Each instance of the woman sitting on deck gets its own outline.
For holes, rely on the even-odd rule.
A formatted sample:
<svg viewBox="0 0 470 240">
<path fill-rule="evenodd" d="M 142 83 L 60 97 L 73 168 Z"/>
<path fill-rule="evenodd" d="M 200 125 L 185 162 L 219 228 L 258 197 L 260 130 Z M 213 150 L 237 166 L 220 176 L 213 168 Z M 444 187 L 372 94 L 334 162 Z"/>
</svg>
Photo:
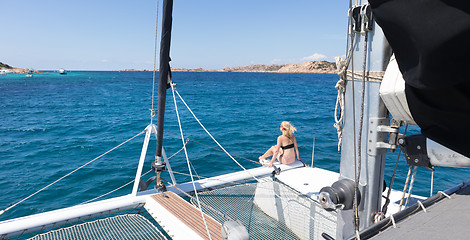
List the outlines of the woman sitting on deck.
<svg viewBox="0 0 470 240">
<path fill-rule="evenodd" d="M 273 156 L 269 162 L 268 167 L 271 167 L 276 159 L 276 157 L 281 164 L 291 164 L 295 162 L 295 155 L 297 155 L 297 159 L 300 160 L 298 148 L 296 139 L 294 135 L 296 128 L 287 121 L 283 121 L 280 126 L 280 129 L 282 133 L 277 139 L 277 145 L 273 146 L 269 149 L 263 155 L 259 157 L 260 162 L 264 165 L 268 162 L 267 157 Z"/>
</svg>

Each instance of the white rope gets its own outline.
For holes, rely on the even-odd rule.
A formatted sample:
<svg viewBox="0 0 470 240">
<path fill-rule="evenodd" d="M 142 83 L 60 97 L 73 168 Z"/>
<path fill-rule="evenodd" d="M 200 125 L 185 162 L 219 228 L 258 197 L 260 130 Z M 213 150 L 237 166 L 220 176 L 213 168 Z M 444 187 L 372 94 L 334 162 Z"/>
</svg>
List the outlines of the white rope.
<svg viewBox="0 0 470 240">
<path fill-rule="evenodd" d="M 376 223 L 384 219 L 385 217 L 384 213 L 382 212 L 377 212 L 374 216 L 374 223 Z"/>
<path fill-rule="evenodd" d="M 182 148 L 173 154 L 169 157 L 168 156 L 168 160 L 175 156 L 176 155 L 183 150 L 184 150 L 185 147 L 190 140 L 188 139 L 187 138 L 185 143 L 184 143 Z"/>
<path fill-rule="evenodd" d="M 204 203 L 205 202 L 199 202 L 198 200 L 198 204 L 201 204 L 208 209 L 218 214 L 227 220 L 234 221 L 234 220 L 225 214 L 215 209 L 209 205 Z M 163 180 L 169 184 L 169 186 L 173 187 L 174 188 L 184 195 L 192 200 L 194 197 L 182 190 L 175 185 L 169 182 L 164 179 Z"/>
<path fill-rule="evenodd" d="M 390 218 L 392 222 L 393 226 L 393 228 L 397 228 L 395 220 L 393 215 L 390 215 Z"/>
<path fill-rule="evenodd" d="M 190 112 L 195 119 L 199 124 L 212 139 L 233 161 L 245 171 L 251 175 L 255 180 L 260 181 L 245 168 L 234 158 L 233 158 L 231 154 L 227 151 L 226 150 L 210 133 L 199 120 L 190 108 L 186 103 L 177 90 L 174 90 L 182 102 Z"/>
<path fill-rule="evenodd" d="M 96 200 L 108 195 L 129 185 L 135 181 L 133 180 L 113 190 L 99 196 L 92 199 L 86 201 L 80 204 L 80 205 L 88 203 Z M 145 176 L 147 174 L 153 170 L 151 168 L 150 170 L 143 174 L 141 177 Z"/>
<path fill-rule="evenodd" d="M 189 160 L 189 159 L 185 145 L 184 137 L 180 119 L 177 105 L 176 101 L 175 92 L 176 91 L 174 87 L 175 84 L 171 83 L 171 85 L 173 97 L 175 107 L 175 111 L 176 113 L 182 141 L 183 143 L 183 148 L 185 153 L 188 169 L 191 176 L 191 180 L 193 187 L 195 195 L 201 215 L 208 235 L 209 239 L 212 239 L 208 227 L 204 214 L 202 210 L 201 204 L 199 199 L 197 190 L 195 184 L 194 178 L 192 174 L 191 167 Z"/>
<path fill-rule="evenodd" d="M 125 187 L 134 182 L 134 180 L 131 181 L 115 189 L 104 194 L 94 198 L 86 201 L 80 204 L 85 204 L 101 198 L 110 194 Z M 175 156 L 176 155 L 184 149 L 182 148 L 179 150 L 169 157 L 168 156 L 168 160 Z M 150 169 L 141 176 L 142 177 L 146 175 L 152 171 L 154 170 Z M 188 139 L 187 139 L 186 143 L 190 140 Z"/>
<path fill-rule="evenodd" d="M 180 125 L 180 121 L 176 103 L 176 99 L 174 93 L 176 93 L 182 102 L 190 112 L 195 119 L 199 124 L 212 139 L 229 157 L 254 179 L 258 182 L 262 182 L 261 180 L 257 178 L 237 161 L 233 158 L 231 154 L 224 149 L 223 147 L 210 133 L 203 125 L 199 120 L 194 113 L 186 103 L 179 93 L 175 88 L 174 90 L 174 84 L 172 84 L 172 89 L 175 105 L 175 109 L 177 113 L 177 118 Z M 196 199 L 198 202 L 199 205 L 200 203 L 198 197 L 197 192 L 195 188 L 193 177 L 191 176 L 192 181 L 195 193 L 196 193 Z M 287 201 L 287 200 L 282 197 L 278 194 L 274 193 L 275 196 L 282 200 Z M 314 219 L 311 215 L 305 214 L 313 220 L 315 220 Z M 181 125 L 180 127 L 180 131 L 182 132 Z M 185 148 L 186 157 L 187 153 Z M 189 162 L 189 160 L 187 157 L 187 161 Z M 189 164 L 188 167 L 189 169 Z"/>
<path fill-rule="evenodd" d="M 313 139 L 312 153 L 312 157 L 311 166 L 313 169 L 314 163 L 315 149 L 315 136 Z"/>
<path fill-rule="evenodd" d="M 145 132 L 146 131 L 143 131 L 123 142 L 111 149 L 79 167 L 65 175 L 61 177 L 53 182 L 42 188 L 30 195 L 14 204 L 5 209 L 1 211 L 0 210 L 0 215 L 19 204 L 33 196 L 44 190 L 63 179 L 77 171 L 82 168 L 97 160 L 106 155 L 112 151 L 116 149 L 135 138 Z"/>
<path fill-rule="evenodd" d="M 421 201 L 417 200 L 419 201 L 417 201 L 418 203 L 421 207 L 426 214 L 427 212 L 427 211 L 425 207 L 424 206 Z"/>
<path fill-rule="evenodd" d="M 451 197 L 449 195 L 442 191 L 439 191 L 437 192 L 443 195 L 449 199 L 451 199 Z"/>
<path fill-rule="evenodd" d="M 336 84 L 335 87 L 338 91 L 337 96 L 334 115 L 335 118 L 335 122 L 333 126 L 336 128 L 338 137 L 338 151 L 340 151 L 340 148 L 342 144 L 342 134 L 343 126 L 344 106 L 344 102 L 345 84 L 345 80 L 341 77 Z M 342 61 L 340 57 L 338 60 L 337 58 L 337 65 L 339 65 L 338 61 Z M 339 118 L 338 115 L 338 110 L 339 112 Z"/>
<path fill-rule="evenodd" d="M 346 59 L 343 61 L 341 57 L 335 57 L 338 74 L 340 78 L 334 87 L 338 90 L 337 98 L 335 106 L 335 113 L 334 111 L 335 122 L 334 127 L 336 128 L 338 137 L 338 151 L 340 151 L 340 147 L 342 144 L 342 132 L 343 126 L 344 108 L 344 104 L 345 88 L 347 76 L 347 69 L 352 58 L 352 53 L 354 46 L 355 34 L 351 32 L 350 38 L 351 36 L 351 44 L 348 51 Z M 339 118 L 338 115 L 338 110 L 339 112 Z"/>
</svg>

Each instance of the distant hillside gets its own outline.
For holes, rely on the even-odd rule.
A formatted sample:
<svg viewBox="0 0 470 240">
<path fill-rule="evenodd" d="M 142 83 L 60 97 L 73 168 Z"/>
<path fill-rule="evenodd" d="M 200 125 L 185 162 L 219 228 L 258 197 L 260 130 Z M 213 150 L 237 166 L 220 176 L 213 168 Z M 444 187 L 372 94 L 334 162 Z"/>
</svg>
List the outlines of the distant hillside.
<svg viewBox="0 0 470 240">
<path fill-rule="evenodd" d="M 266 72 L 289 73 L 336 73 L 336 64 L 331 62 L 323 61 L 316 61 L 312 62 L 306 62 L 298 64 L 279 64 L 281 65 L 273 64 L 268 65 L 260 64 L 253 64 L 248 66 L 226 67 L 222 69 L 218 70 L 207 70 L 200 68 L 191 69 L 179 68 L 172 68 L 172 71 L 197 72 Z M 8 69 L 12 72 L 21 73 L 25 73 L 29 71 L 29 69 L 15 68 L 1 62 L 0 63 L 0 69 L 4 68 Z M 147 70 L 125 69 L 123 71 L 149 71 Z"/>
<path fill-rule="evenodd" d="M 259 64 L 255 64 L 247 66 L 228 67 L 218 70 L 205 70 L 201 68 L 192 69 L 176 68 L 172 68 L 172 71 L 198 72 L 212 71 L 221 72 L 266 72 L 289 73 L 336 73 L 336 64 L 331 62 L 323 61 L 315 61 L 313 62 L 306 62 L 298 64 L 279 64 L 281 65 L 273 64 L 269 65 Z"/>
<path fill-rule="evenodd" d="M 1 62 L 0 63 L 0 69 L 12 69 L 12 67 L 8 65 Z"/>
<path fill-rule="evenodd" d="M 259 64 L 255 64 L 255 65 L 244 66 L 230 67 L 225 67 L 225 68 L 220 70 L 220 71 L 231 72 L 276 72 L 283 68 L 283 67 L 287 65 L 278 65 L 274 64 L 268 65 Z"/>
<path fill-rule="evenodd" d="M 280 69 L 279 68 L 278 72 L 293 73 L 337 73 L 336 64 L 334 63 L 329 62 L 325 61 L 317 61 L 313 62 L 306 62 L 299 64 L 290 64 L 286 65 Z"/>
<path fill-rule="evenodd" d="M 0 62 L 0 69 L 8 69 L 10 72 L 15 73 L 26 73 L 30 71 L 30 69 L 26 69 L 20 68 L 11 67 L 10 65 Z M 34 70 L 35 73 L 39 73 L 39 71 Z"/>
</svg>

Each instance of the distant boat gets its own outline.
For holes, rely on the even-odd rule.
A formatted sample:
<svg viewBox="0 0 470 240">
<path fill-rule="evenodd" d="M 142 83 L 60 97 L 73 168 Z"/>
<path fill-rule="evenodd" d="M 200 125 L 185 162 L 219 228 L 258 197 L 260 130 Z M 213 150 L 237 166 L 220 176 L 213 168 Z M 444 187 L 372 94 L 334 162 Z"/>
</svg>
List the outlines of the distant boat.
<svg viewBox="0 0 470 240">
<path fill-rule="evenodd" d="M 0 75 L 7 75 L 5 74 L 9 73 L 11 72 L 7 69 L 0 69 Z"/>
<path fill-rule="evenodd" d="M 57 71 L 62 75 L 68 74 L 66 73 L 68 72 L 64 69 L 62 68 Z"/>
<path fill-rule="evenodd" d="M 27 74 L 26 73 L 26 77 L 33 77 L 34 70 L 33 72 L 33 70 L 29 70 Z"/>
</svg>

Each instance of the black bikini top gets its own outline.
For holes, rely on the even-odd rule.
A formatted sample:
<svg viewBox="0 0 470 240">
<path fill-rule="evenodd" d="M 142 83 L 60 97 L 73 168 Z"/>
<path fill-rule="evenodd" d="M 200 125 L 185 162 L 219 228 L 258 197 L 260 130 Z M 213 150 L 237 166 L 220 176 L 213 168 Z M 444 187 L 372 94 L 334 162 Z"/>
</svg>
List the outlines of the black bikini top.
<svg viewBox="0 0 470 240">
<path fill-rule="evenodd" d="M 283 150 L 293 148 L 294 147 L 294 143 L 292 143 L 292 144 L 284 146 L 281 146 L 281 147 Z"/>
</svg>

